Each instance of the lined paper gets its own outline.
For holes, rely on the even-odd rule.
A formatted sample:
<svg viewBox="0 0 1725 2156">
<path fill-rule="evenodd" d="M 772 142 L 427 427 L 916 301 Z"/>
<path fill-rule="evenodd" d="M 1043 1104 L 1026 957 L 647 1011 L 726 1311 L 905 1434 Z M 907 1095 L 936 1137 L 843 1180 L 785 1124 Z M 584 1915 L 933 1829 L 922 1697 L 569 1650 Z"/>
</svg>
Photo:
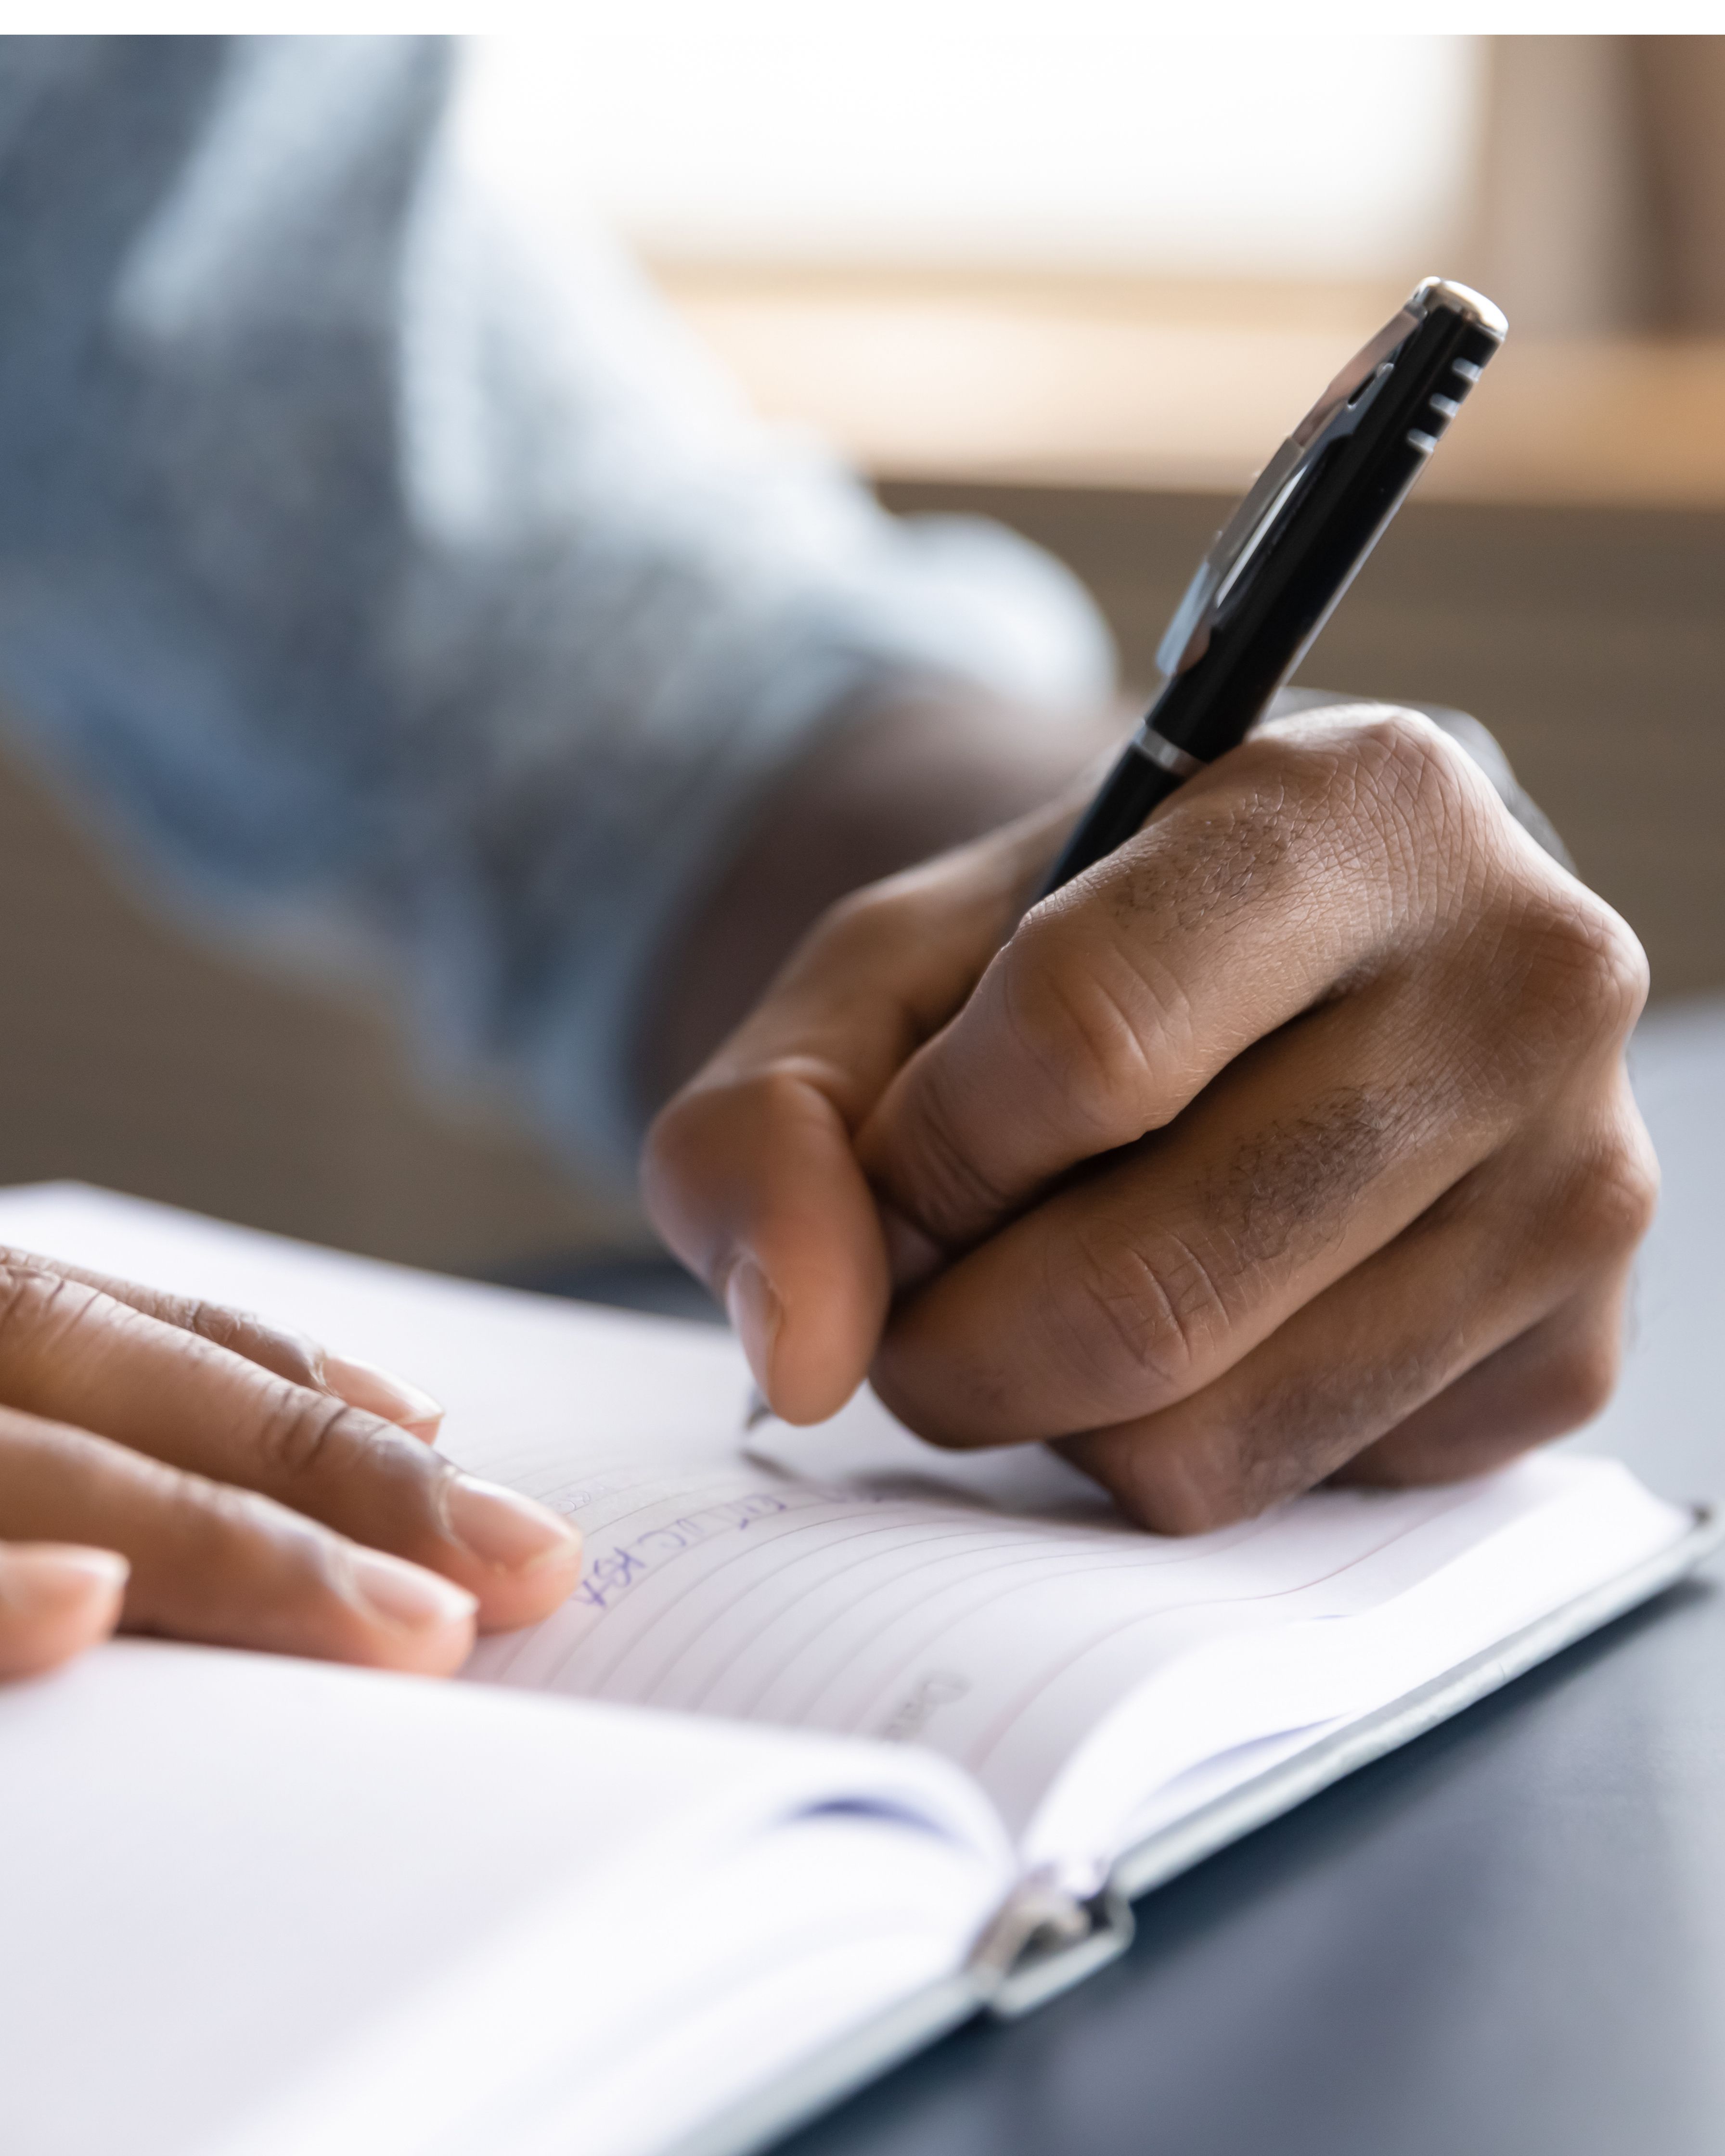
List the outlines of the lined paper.
<svg viewBox="0 0 1725 2156">
<path fill-rule="evenodd" d="M 1689 1522 L 1612 1463 L 1543 1454 L 1477 1483 L 1415 1492 L 1320 1491 L 1261 1520 L 1209 1537 L 1166 1541 L 1124 1526 L 1082 1476 L 1037 1448 L 961 1457 L 919 1445 L 865 1394 L 829 1425 L 742 1434 L 748 1373 L 733 1342 L 716 1332 L 418 1275 L 100 1194 L 63 1187 L 0 1195 L 0 1235 L 191 1293 L 247 1306 L 410 1375 L 446 1402 L 445 1450 L 463 1464 L 531 1491 L 578 1519 L 588 1538 L 585 1578 L 569 1604 L 540 1627 L 480 1643 L 468 1675 L 586 1697 L 851 1734 L 941 1752 L 978 1779 L 1025 1851 L 1094 1862 L 1157 1790 L 1224 1751 L 1373 1708 L 1678 1538 Z"/>
<path fill-rule="evenodd" d="M 1012 1510 L 988 1486 L 1025 1478 L 1015 1463 L 935 1465 L 871 1403 L 854 1408 L 827 1457 L 850 1468 L 843 1481 L 819 1480 L 823 1432 L 786 1432 L 722 1476 L 645 1474 L 616 1455 L 577 1474 L 538 1446 L 488 1453 L 485 1467 L 578 1517 L 588 1537 L 588 1578 L 565 1609 L 533 1630 L 480 1644 L 471 1676 L 680 1712 L 733 1717 L 932 1747 L 975 1777 L 1030 1853 L 1091 1866 L 1108 1856 L 1107 1838 L 1153 1789 L 1229 1748 L 1378 1705 L 1599 1577 L 1673 1538 L 1682 1521 L 1609 1464 L 1545 1456 L 1478 1482 L 1419 1492 L 1322 1491 L 1265 1518 L 1201 1538 L 1156 1538 L 1117 1521 L 1062 1467 L 1032 1470 L 1042 1509 Z M 1519 1557 L 1500 1555 L 1445 1594 L 1444 1582 L 1470 1555 L 1505 1537 L 1519 1537 Z M 1137 1700 L 1144 1727 L 1111 1724 Z"/>
</svg>

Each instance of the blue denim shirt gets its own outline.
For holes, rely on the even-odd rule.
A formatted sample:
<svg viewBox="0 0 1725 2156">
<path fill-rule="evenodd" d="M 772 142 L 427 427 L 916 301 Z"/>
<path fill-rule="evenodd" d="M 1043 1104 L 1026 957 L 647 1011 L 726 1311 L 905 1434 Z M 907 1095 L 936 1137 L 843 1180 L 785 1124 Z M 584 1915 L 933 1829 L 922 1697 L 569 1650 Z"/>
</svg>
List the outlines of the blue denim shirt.
<svg viewBox="0 0 1725 2156">
<path fill-rule="evenodd" d="M 1002 530 L 972 520 L 893 520 L 827 454 L 759 425 L 604 237 L 545 217 L 464 126 L 460 53 L 437 39 L 9 39 L 0 46 L 0 701 L 12 735 L 204 929 L 359 973 L 407 1004 L 437 1070 L 504 1077 L 557 1139 L 593 1163 L 626 1162 L 638 1132 L 625 1074 L 631 1032 L 655 953 L 729 855 L 762 791 L 834 715 L 905 679 L 957 679 L 1070 707 L 1106 693 L 1112 660 L 1096 611 L 1064 570 Z"/>
</svg>

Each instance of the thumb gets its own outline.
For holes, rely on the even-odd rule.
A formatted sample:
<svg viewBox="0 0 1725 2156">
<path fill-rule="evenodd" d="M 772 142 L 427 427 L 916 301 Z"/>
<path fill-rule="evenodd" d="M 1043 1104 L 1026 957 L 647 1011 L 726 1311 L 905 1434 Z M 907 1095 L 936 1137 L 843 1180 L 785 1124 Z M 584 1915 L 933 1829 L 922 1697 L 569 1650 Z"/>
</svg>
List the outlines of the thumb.
<svg viewBox="0 0 1725 2156">
<path fill-rule="evenodd" d="M 799 1058 L 690 1088 L 667 1108 L 649 1135 L 643 1183 L 648 1211 L 673 1250 L 721 1296 L 759 1385 L 777 1413 L 793 1422 L 815 1422 L 838 1410 L 863 1378 L 886 1319 L 891 1286 L 878 1214 L 855 1156 L 832 1073 Z"/>
<path fill-rule="evenodd" d="M 898 1069 L 959 1008 L 1013 921 L 1050 847 L 1042 817 L 853 895 L 821 919 L 743 1026 L 662 1112 L 648 1134 L 642 1190 L 649 1214 L 672 1250 L 724 1300 L 759 1384 L 777 1414 L 793 1423 L 815 1422 L 837 1411 L 865 1378 L 886 1320 L 893 1287 L 886 1228 L 855 1148 L 855 1135 Z"/>
</svg>

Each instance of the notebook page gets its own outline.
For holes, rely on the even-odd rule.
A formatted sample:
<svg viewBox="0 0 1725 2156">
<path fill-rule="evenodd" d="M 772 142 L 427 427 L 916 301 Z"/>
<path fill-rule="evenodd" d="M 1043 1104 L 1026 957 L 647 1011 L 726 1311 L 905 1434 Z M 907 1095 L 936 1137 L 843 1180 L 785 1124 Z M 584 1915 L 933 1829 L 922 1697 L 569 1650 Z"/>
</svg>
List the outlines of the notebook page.
<svg viewBox="0 0 1725 2156">
<path fill-rule="evenodd" d="M 0 1194 L 0 1235 L 175 1287 L 247 1304 L 414 1376 L 449 1405 L 444 1448 L 464 1464 L 529 1491 L 578 1517 L 588 1539 L 585 1578 L 572 1602 L 541 1627 L 480 1644 L 470 1675 L 598 1699 L 775 1722 L 920 1745 L 943 1753 L 981 1782 L 1016 1836 L 1026 1834 L 1070 1762 L 1146 1683 L 1188 1656 L 1392 1604 L 1486 1537 L 1609 1479 L 1604 1548 L 1557 1536 L 1525 1585 L 1542 1608 L 1568 1598 L 1563 1551 L 1607 1577 L 1687 1525 L 1609 1465 L 1546 1455 L 1479 1484 L 1415 1492 L 1321 1491 L 1269 1517 L 1205 1537 L 1163 1541 L 1124 1526 L 1083 1477 L 1036 1450 L 961 1456 L 933 1452 L 901 1431 L 865 1394 L 830 1424 L 797 1433 L 774 1425 L 741 1440 L 747 1374 L 734 1344 L 708 1329 L 575 1307 L 344 1257 L 129 1200 L 66 1188 Z M 1238 1678 L 1213 1688 L 1153 1767 L 1169 1777 L 1216 1751 L 1374 1705 L 1372 1698 L 1301 1696 L 1306 1666 L 1296 1655 L 1274 1697 Z M 1419 1651 L 1463 1658 L 1446 1619 Z"/>
<path fill-rule="evenodd" d="M 539 1443 L 562 1455 L 581 1446 L 663 1449 L 679 1460 L 728 1460 L 751 1389 L 747 1366 L 732 1339 L 716 1327 L 675 1322 L 461 1281 L 341 1253 L 112 1193 L 69 1183 L 0 1190 L 0 1241 L 57 1255 L 111 1274 L 255 1312 L 275 1324 L 300 1329 L 327 1348 L 393 1368 L 430 1391 L 447 1409 L 443 1446 L 477 1469 L 496 1442 Z"/>
<path fill-rule="evenodd" d="M 501 2124 L 562 2114 L 559 2145 L 595 2156 L 641 2156 L 680 2136 L 704 2110 L 771 2081 L 801 2056 L 951 1973 L 1011 1876 L 1010 1857 L 972 1792 L 930 1760 L 464 1687 L 163 1643 L 123 1640 L 45 1680 L 0 1688 L 1 2087 L 7 2156 L 397 2156 L 525 2145 Z"/>
<path fill-rule="evenodd" d="M 1480 1482 L 1420 1492 L 1320 1491 L 1271 1516 L 1206 1537 L 1174 1540 L 1145 1535 L 1116 1519 L 1080 1479 L 1045 1455 L 935 1462 L 865 1397 L 834 1430 L 767 1433 L 725 1476 L 649 1474 L 624 1458 L 561 1464 L 530 1447 L 494 1454 L 490 1470 L 575 1514 L 588 1535 L 588 1575 L 568 1605 L 538 1628 L 482 1643 L 469 1668 L 474 1677 L 686 1712 L 773 1722 L 931 1747 L 963 1767 L 987 1791 L 1026 1856 L 1088 1886 L 1121 1845 L 1114 1838 L 1150 1790 L 1224 1750 L 1378 1705 L 1678 1536 L 1687 1522 L 1609 1463 L 1541 1457 Z M 1539 1537 L 1537 1565 L 1507 1559 L 1507 1588 L 1432 1606 L 1418 1596 L 1476 1548 L 1559 1511 L 1589 1525 Z M 1168 1712 L 1122 1726 L 1121 1715 L 1161 1681 Z M 1338 1657 L 1322 1628 L 1352 1619 L 1358 1650 Z M 1102 1746 L 1101 1770 L 1074 1778 L 1073 1763 Z M 878 1455 L 873 1469 L 857 1471 L 857 1430 Z M 1382 1613 L 1404 1609 L 1409 1620 L 1384 1635 Z"/>
</svg>

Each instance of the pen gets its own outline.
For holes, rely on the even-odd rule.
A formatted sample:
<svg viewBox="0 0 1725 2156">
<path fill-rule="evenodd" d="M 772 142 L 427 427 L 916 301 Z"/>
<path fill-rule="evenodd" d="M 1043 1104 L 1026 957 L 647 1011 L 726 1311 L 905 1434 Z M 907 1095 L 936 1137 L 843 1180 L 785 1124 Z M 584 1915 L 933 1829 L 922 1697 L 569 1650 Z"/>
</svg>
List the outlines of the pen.
<svg viewBox="0 0 1725 2156">
<path fill-rule="evenodd" d="M 1183 782 L 1241 742 L 1307 651 L 1404 499 L 1465 398 L 1507 335 L 1507 320 L 1492 303 L 1461 284 L 1434 278 L 1421 282 L 1402 310 L 1349 362 L 1264 469 L 1204 560 L 1171 622 L 1157 655 L 1164 680 L 1147 715 L 1069 839 L 1040 896 L 1045 896 L 1117 850 Z"/>
</svg>

